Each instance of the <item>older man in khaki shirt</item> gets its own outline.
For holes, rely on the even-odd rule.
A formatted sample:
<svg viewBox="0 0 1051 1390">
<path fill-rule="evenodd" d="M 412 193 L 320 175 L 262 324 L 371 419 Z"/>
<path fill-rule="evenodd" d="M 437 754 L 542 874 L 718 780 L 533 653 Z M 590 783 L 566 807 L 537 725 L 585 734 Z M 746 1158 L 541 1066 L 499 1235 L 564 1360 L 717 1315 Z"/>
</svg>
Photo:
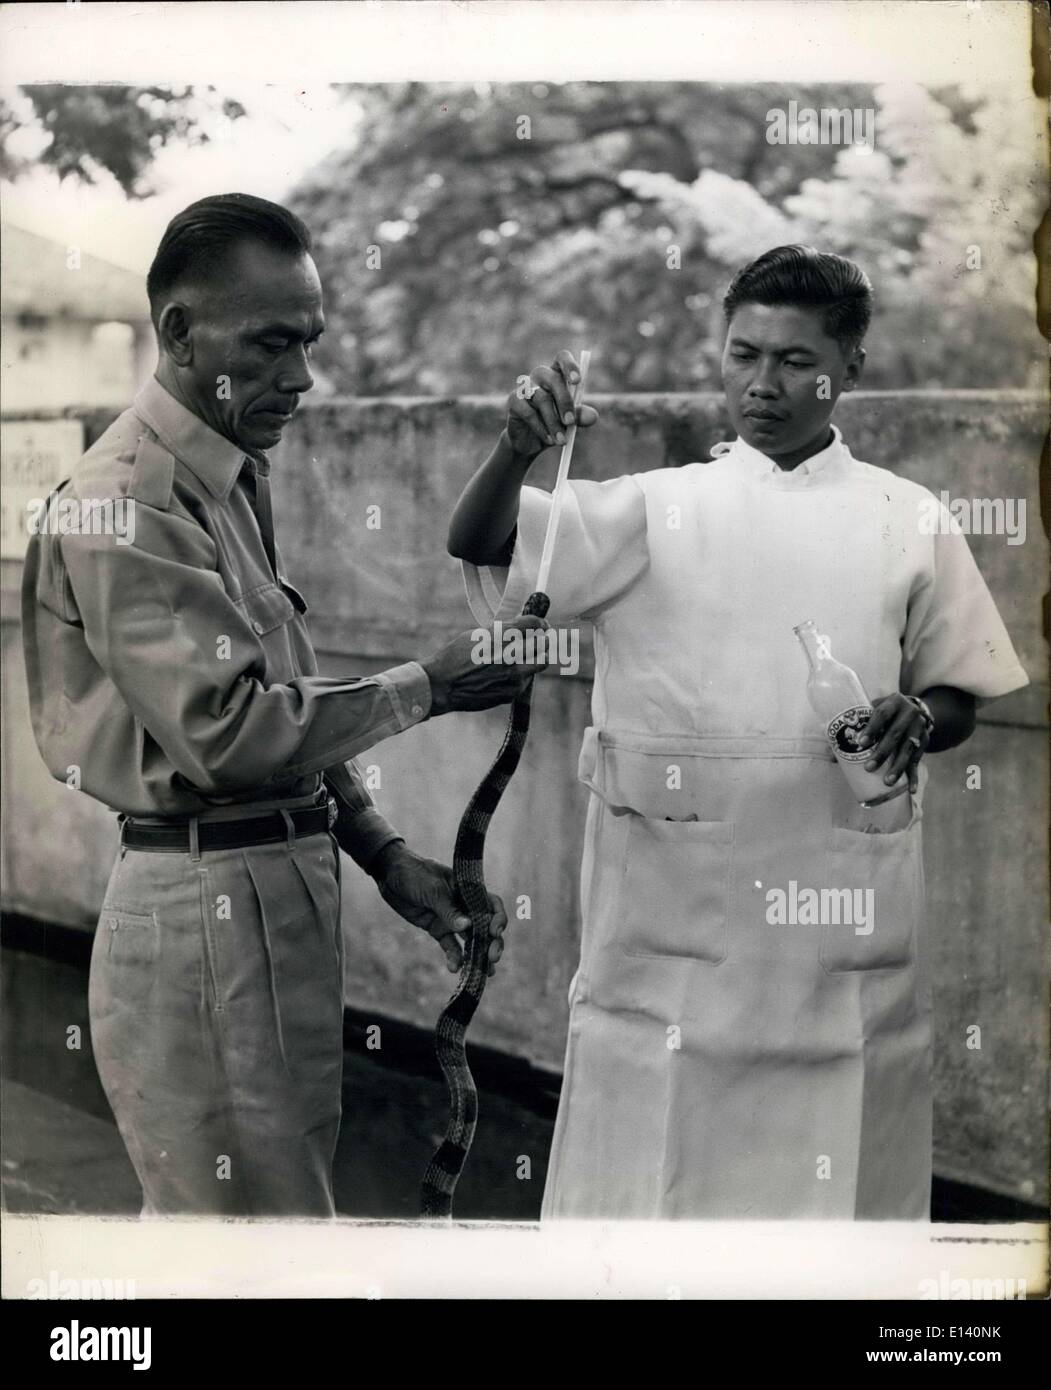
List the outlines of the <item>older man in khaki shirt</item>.
<svg viewBox="0 0 1051 1390">
<path fill-rule="evenodd" d="M 450 969 L 458 969 L 464 927 L 448 868 L 414 855 L 374 806 L 353 761 L 355 754 L 435 714 L 506 703 L 536 668 L 477 665 L 468 633 L 423 663 L 408 662 L 368 678 L 320 678 L 304 618 L 308 605 L 286 577 L 274 538 L 267 455 L 312 383 L 307 359 L 323 327 L 321 291 L 305 226 L 283 207 L 237 194 L 201 200 L 172 220 L 147 281 L 161 357 L 156 375 L 59 486 L 28 547 L 23 590 L 23 631 L 34 733 L 50 773 L 120 812 L 121 842 L 96 933 L 90 980 L 91 1039 L 99 1072 L 151 1212 L 334 1215 L 331 1169 L 340 1118 L 342 1055 L 342 950 L 338 845 L 375 878 L 386 902 L 441 943 Z M 489 967 L 499 958 L 506 915 L 494 896 Z M 83 521 L 76 529 L 58 522 L 72 501 Z"/>
</svg>

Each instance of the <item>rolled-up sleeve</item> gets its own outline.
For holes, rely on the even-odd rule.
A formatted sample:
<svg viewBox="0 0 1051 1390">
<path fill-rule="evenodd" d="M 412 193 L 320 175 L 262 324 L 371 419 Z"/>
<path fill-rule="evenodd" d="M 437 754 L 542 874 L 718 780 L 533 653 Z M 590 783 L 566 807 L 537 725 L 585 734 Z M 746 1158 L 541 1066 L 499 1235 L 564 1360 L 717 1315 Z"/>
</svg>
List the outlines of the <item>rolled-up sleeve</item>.
<svg viewBox="0 0 1051 1390">
<path fill-rule="evenodd" d="M 607 481 L 572 480 L 566 487 L 547 588 L 551 604 L 548 616 L 552 623 L 575 617 L 593 618 L 627 592 L 648 566 L 645 496 L 636 480 L 629 475 Z M 553 496 L 534 487 L 523 487 L 512 559 L 509 567 L 462 564 L 469 605 L 479 622 L 506 621 L 518 614 L 535 586 Z"/>
<path fill-rule="evenodd" d="M 994 601 L 979 570 L 966 539 L 945 510 L 939 533 L 934 535 L 931 562 L 911 593 L 902 648 L 902 691 L 916 695 L 937 685 L 953 686 L 988 701 L 1028 685 L 1028 676 L 1020 663 Z"/>
<path fill-rule="evenodd" d="M 266 654 L 252 624 L 226 591 L 216 567 L 215 545 L 204 529 L 184 517 L 137 503 L 133 544 L 85 532 L 62 537 L 62 553 L 91 654 L 137 718 L 184 778 L 200 790 L 212 793 L 254 788 L 328 768 L 425 719 L 430 711 L 430 685 L 424 669 L 413 661 L 364 679 L 301 676 L 282 684 L 266 684 Z"/>
</svg>

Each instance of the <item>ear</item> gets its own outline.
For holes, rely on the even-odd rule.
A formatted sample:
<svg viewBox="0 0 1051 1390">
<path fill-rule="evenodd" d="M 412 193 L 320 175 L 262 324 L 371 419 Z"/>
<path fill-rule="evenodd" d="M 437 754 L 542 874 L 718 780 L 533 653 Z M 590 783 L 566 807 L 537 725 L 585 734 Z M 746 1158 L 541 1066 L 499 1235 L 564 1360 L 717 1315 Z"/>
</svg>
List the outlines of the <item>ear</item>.
<svg viewBox="0 0 1051 1390">
<path fill-rule="evenodd" d="M 848 359 L 844 375 L 842 390 L 851 391 L 858 385 L 863 372 L 866 355 L 864 347 L 859 346 L 853 349 Z"/>
<path fill-rule="evenodd" d="M 193 350 L 190 312 L 186 306 L 177 302 L 166 304 L 159 317 L 157 327 L 157 336 L 162 355 L 166 355 L 179 366 L 188 366 L 192 362 Z"/>
</svg>

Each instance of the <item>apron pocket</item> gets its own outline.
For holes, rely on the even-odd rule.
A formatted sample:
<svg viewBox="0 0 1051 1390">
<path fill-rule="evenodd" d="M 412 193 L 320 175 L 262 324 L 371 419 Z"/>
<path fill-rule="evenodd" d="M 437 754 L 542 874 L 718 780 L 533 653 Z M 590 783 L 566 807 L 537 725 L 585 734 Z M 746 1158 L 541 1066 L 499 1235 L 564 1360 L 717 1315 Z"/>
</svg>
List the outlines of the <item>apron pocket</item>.
<svg viewBox="0 0 1051 1390">
<path fill-rule="evenodd" d="M 906 829 L 890 833 L 869 833 L 838 827 L 832 829 L 828 846 L 826 887 L 831 890 L 829 903 L 837 905 L 837 921 L 825 920 L 819 961 L 827 972 L 905 968 L 912 962 L 915 935 L 923 909 L 923 883 L 918 818 Z"/>
<path fill-rule="evenodd" d="M 617 913 L 617 944 L 628 956 L 687 959 L 719 964 L 726 958 L 728 946 L 728 911 L 734 831 L 733 822 L 667 821 L 630 814 Z"/>
</svg>

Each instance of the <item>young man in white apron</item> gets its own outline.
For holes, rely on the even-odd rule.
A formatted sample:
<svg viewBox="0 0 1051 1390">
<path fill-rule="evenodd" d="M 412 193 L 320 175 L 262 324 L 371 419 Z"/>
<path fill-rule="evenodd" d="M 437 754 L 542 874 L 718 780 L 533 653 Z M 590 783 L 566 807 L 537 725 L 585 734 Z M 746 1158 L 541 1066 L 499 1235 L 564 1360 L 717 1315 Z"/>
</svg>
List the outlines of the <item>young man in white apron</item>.
<svg viewBox="0 0 1051 1390">
<path fill-rule="evenodd" d="M 922 753 L 955 747 L 973 732 L 975 700 L 1000 697 L 1028 681 L 959 528 L 923 526 L 935 499 L 924 487 L 853 458 L 830 418 L 838 396 L 860 380 L 872 290 L 851 261 L 799 247 L 780 247 L 739 272 L 727 293 L 723 380 L 735 441 L 715 448 L 711 462 L 569 485 L 548 586 L 552 623 L 581 617 L 595 626 L 593 723 L 584 736 L 579 775 L 591 790 L 582 870 L 583 952 L 573 984 L 564 1080 L 543 1207 L 544 1217 L 927 1219 L 932 1165 L 931 1007 L 925 944 L 921 843 Z M 463 559 L 472 608 L 480 621 L 515 616 L 534 586 L 551 497 L 522 483 L 532 458 L 564 437 L 578 365 L 566 352 L 532 374 L 530 392 L 510 396 L 506 431 L 464 493 L 451 524 L 449 550 Z M 792 629 L 811 617 L 874 701 L 870 767 L 908 792 L 867 810 L 853 797 L 806 696 L 806 665 Z M 843 913 L 784 910 L 807 888 L 847 907 Z M 594 425 L 596 412 L 583 406 L 579 425 Z"/>
</svg>

